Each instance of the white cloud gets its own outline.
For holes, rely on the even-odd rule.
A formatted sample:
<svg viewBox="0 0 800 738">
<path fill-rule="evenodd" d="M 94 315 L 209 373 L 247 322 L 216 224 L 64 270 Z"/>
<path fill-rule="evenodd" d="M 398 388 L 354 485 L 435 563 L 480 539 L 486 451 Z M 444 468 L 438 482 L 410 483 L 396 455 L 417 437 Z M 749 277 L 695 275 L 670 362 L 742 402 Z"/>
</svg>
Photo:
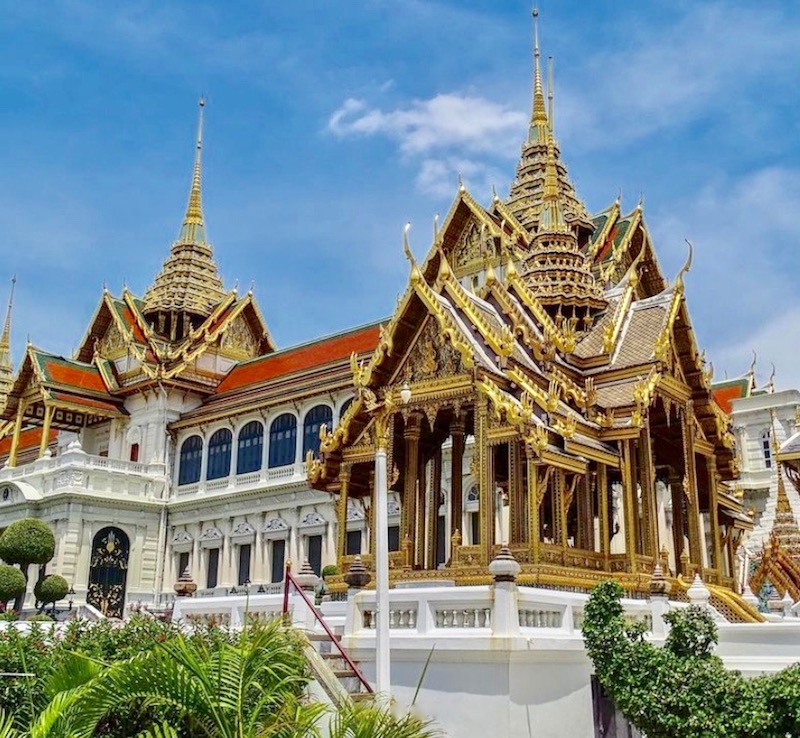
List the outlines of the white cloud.
<svg viewBox="0 0 800 738">
<path fill-rule="evenodd" d="M 782 77 L 791 82 L 800 59 L 800 47 L 797 43 L 798 23 L 786 9 L 777 10 L 758 4 L 736 8 L 734 17 L 729 3 L 694 3 L 671 24 L 636 25 L 627 36 L 627 43 L 616 44 L 613 49 L 587 55 L 584 67 L 574 70 L 574 76 L 557 95 L 558 127 L 564 137 L 587 149 L 615 143 L 630 144 L 655 132 L 714 114 L 725 120 L 742 112 L 742 106 L 756 108 L 760 102 L 759 91 L 763 84 L 776 83 Z M 745 129 L 756 122 L 751 115 L 742 114 L 738 127 Z"/>
<path fill-rule="evenodd" d="M 648 220 L 667 273 L 675 273 L 684 256 L 683 238 L 688 236 L 696 246 L 693 270 L 687 279 L 688 300 L 701 346 L 706 346 L 720 378 L 726 369 L 732 376 L 741 374 L 750 363 L 751 349 L 756 348 L 767 367 L 774 360 L 780 372 L 790 372 L 794 363 L 798 375 L 791 381 L 800 382 L 800 368 L 795 359 L 800 320 L 800 296 L 795 279 L 800 263 L 797 247 L 800 242 L 800 221 L 796 217 L 796 204 L 800 199 L 800 170 L 772 166 L 737 178 L 719 179 L 695 194 L 686 196 L 670 204 L 669 211 L 655 212 Z"/>
<path fill-rule="evenodd" d="M 482 154 L 513 153 L 524 129 L 526 116 L 521 112 L 481 97 L 450 92 L 436 95 L 430 99 L 413 101 L 407 107 L 386 111 L 369 106 L 365 101 L 349 98 L 329 117 L 328 130 L 339 136 L 364 135 L 381 135 L 397 141 L 402 154 L 415 155 L 444 150 L 458 150 Z"/>
<path fill-rule="evenodd" d="M 504 182 L 508 178 L 498 170 L 482 161 L 474 160 L 461 157 L 447 157 L 443 158 L 427 158 L 422 161 L 416 180 L 416 186 L 423 193 L 442 198 L 453 197 L 459 177 L 472 193 L 487 193 L 500 182 Z"/>
<path fill-rule="evenodd" d="M 726 369 L 731 377 L 743 374 L 751 361 L 752 351 L 756 351 L 758 359 L 756 371 L 759 386 L 767 383 L 772 363 L 776 368 L 776 386 L 781 389 L 800 389 L 800 363 L 798 359 L 797 349 L 800 344 L 800 301 L 793 304 L 785 305 L 751 333 L 737 341 L 715 352 L 715 364 Z M 715 380 L 723 378 L 723 371 L 717 371 Z"/>
</svg>

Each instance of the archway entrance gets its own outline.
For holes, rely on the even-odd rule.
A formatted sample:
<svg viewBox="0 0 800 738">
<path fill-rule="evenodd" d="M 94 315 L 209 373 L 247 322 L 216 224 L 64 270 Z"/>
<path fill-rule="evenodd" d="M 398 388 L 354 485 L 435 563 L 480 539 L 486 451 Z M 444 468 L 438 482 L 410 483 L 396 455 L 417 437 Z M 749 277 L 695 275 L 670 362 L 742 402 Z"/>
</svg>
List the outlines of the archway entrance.
<svg viewBox="0 0 800 738">
<path fill-rule="evenodd" d="M 87 603 L 97 608 L 107 617 L 121 618 L 124 610 L 129 551 L 129 538 L 123 531 L 115 527 L 107 527 L 100 530 L 95 536 L 93 541 L 87 597 Z"/>
</svg>

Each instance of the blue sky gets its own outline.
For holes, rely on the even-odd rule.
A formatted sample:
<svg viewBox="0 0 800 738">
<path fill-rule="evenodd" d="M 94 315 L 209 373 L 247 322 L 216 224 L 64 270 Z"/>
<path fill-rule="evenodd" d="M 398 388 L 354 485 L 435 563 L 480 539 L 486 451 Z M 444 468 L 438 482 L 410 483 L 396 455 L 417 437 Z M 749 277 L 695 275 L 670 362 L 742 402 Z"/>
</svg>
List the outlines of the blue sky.
<svg viewBox="0 0 800 738">
<path fill-rule="evenodd" d="M 227 285 L 253 283 L 273 335 L 281 347 L 387 316 L 408 279 L 400 240 L 404 222 L 412 221 L 411 246 L 421 256 L 429 246 L 433 215 L 449 210 L 459 171 L 476 198 L 488 203 L 493 185 L 504 195 L 512 178 L 530 104 L 531 31 L 529 2 L 378 0 L 262 2 L 0 2 L 0 271 L 18 276 L 14 326 L 15 357 L 19 360 L 27 335 L 39 346 L 68 355 L 79 342 L 105 283 L 117 294 L 124 283 L 141 295 L 160 267 L 177 233 L 188 193 L 198 94 L 207 95 L 204 159 L 204 203 L 208 232 Z M 686 236 L 697 246 L 687 291 L 699 340 L 721 376 L 745 372 L 755 347 L 763 383 L 775 361 L 779 387 L 800 386 L 800 282 L 800 4 L 789 2 L 638 2 L 631 0 L 541 0 L 542 53 L 556 56 L 556 131 L 573 181 L 590 210 L 604 209 L 622 190 L 624 206 L 632 209 L 643 192 L 646 214 L 663 267 L 673 275 L 684 261 Z"/>
</svg>

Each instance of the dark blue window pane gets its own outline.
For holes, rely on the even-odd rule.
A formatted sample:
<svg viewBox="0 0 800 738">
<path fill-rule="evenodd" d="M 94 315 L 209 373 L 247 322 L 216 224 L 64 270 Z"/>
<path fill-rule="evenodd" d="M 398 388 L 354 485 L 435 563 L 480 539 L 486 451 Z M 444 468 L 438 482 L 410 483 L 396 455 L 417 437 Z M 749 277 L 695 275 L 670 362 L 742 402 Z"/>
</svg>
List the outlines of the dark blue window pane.
<svg viewBox="0 0 800 738">
<path fill-rule="evenodd" d="M 350 398 L 343 404 L 340 410 L 339 417 L 340 421 L 350 406 L 352 405 L 354 398 Z"/>
<path fill-rule="evenodd" d="M 268 464 L 270 468 L 289 465 L 295 463 L 296 447 L 297 421 L 294 415 L 287 413 L 277 417 L 270 425 L 269 440 L 269 457 Z"/>
<path fill-rule="evenodd" d="M 330 431 L 332 424 L 332 412 L 331 408 L 325 405 L 318 405 L 311 409 L 307 414 L 304 421 L 303 452 L 304 459 L 309 450 L 317 453 L 320 445 L 319 432 L 321 425 L 325 424 Z"/>
<path fill-rule="evenodd" d="M 228 429 L 219 429 L 211 437 L 209 443 L 208 452 L 207 479 L 212 480 L 225 477 L 230 474 L 230 468 L 232 444 L 232 432 Z"/>
<path fill-rule="evenodd" d="M 201 436 L 191 436 L 183 442 L 180 450 L 179 459 L 179 477 L 178 484 L 180 485 L 196 483 L 200 480 L 202 461 L 203 442 Z"/>
<path fill-rule="evenodd" d="M 238 438 L 237 461 L 237 474 L 241 474 L 261 470 L 263 444 L 263 425 L 258 421 L 253 421 L 246 424 L 239 433 Z"/>
</svg>

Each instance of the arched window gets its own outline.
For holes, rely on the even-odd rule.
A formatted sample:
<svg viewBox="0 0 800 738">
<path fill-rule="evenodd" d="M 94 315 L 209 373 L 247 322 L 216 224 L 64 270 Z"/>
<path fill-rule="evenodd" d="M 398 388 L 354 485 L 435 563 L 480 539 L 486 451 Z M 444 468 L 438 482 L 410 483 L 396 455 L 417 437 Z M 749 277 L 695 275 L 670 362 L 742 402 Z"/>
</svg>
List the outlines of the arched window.
<svg viewBox="0 0 800 738">
<path fill-rule="evenodd" d="M 340 421 L 354 401 L 354 397 L 346 400 L 340 409 L 339 418 Z"/>
<path fill-rule="evenodd" d="M 208 447 L 207 480 L 212 480 L 227 477 L 230 473 L 230 468 L 232 444 L 232 433 L 228 428 L 223 428 L 216 431 L 210 438 Z"/>
<path fill-rule="evenodd" d="M 264 428 L 261 422 L 257 421 L 251 421 L 244 426 L 240 431 L 238 437 L 237 460 L 237 466 L 236 473 L 241 474 L 261 470 L 263 443 L 263 434 Z"/>
<path fill-rule="evenodd" d="M 762 446 L 766 469 L 770 469 L 772 465 L 772 459 L 771 455 L 772 451 L 771 446 L 771 434 L 770 430 L 765 430 L 762 435 Z"/>
<path fill-rule="evenodd" d="M 201 436 L 195 435 L 186 439 L 181 446 L 179 457 L 179 472 L 178 485 L 190 484 L 199 482 L 201 474 L 203 443 Z"/>
<path fill-rule="evenodd" d="M 296 447 L 297 423 L 295 416 L 289 413 L 285 413 L 274 419 L 270 425 L 269 438 L 269 453 L 268 466 L 271 468 L 289 465 L 295 463 Z"/>
<path fill-rule="evenodd" d="M 332 424 L 332 411 L 330 407 L 326 405 L 319 405 L 312 408 L 305 416 L 303 434 L 303 455 L 304 459 L 309 449 L 315 453 L 319 450 L 320 441 L 319 436 L 319 431 L 322 424 L 325 424 L 330 431 Z"/>
</svg>

